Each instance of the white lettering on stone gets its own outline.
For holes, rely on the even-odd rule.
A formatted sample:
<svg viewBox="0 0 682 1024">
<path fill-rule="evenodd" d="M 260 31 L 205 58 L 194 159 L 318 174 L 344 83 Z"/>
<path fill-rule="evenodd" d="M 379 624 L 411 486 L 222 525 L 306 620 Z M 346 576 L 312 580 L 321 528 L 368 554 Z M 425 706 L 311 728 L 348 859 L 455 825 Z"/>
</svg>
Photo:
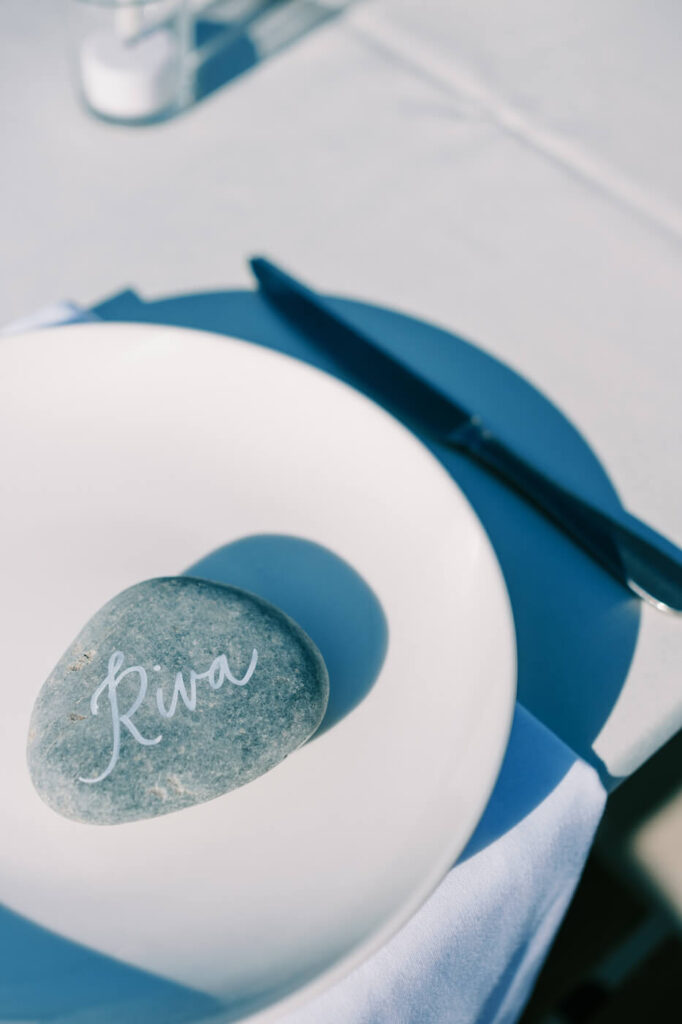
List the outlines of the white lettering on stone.
<svg viewBox="0 0 682 1024">
<path fill-rule="evenodd" d="M 110 775 L 117 763 L 120 755 L 121 726 L 125 726 L 137 743 L 146 746 L 157 745 L 162 739 L 162 733 L 152 739 L 143 737 L 132 719 L 147 695 L 148 679 L 146 670 L 141 666 L 132 666 L 120 672 L 126 657 L 121 651 L 114 651 L 109 659 L 107 675 L 92 695 L 90 706 L 92 715 L 98 715 L 100 698 L 106 691 L 112 722 L 112 752 L 108 765 L 102 773 L 94 778 L 79 777 L 79 781 L 88 784 L 98 783 Z M 197 704 L 197 682 L 206 681 L 212 690 L 219 690 L 226 681 L 237 686 L 245 686 L 252 677 L 258 661 L 258 652 L 254 648 L 247 671 L 240 679 L 232 673 L 226 655 L 222 654 L 215 658 L 210 667 L 204 673 L 189 672 L 189 691 L 182 672 L 176 673 L 170 704 L 166 707 L 162 686 L 158 686 L 156 693 L 156 703 L 159 714 L 166 719 L 170 719 L 175 715 L 180 698 L 188 710 L 195 711 Z M 137 673 L 139 681 L 138 691 L 129 709 L 122 714 L 119 708 L 117 689 L 124 678 Z M 153 671 L 159 671 L 159 666 L 155 665 Z"/>
</svg>

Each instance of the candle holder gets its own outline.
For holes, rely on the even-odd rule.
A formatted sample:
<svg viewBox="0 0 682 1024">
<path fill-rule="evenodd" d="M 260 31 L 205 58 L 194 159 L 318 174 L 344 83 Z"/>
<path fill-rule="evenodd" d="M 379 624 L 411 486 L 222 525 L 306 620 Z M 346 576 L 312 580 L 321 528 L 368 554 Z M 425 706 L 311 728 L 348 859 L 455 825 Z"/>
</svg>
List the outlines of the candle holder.
<svg viewBox="0 0 682 1024">
<path fill-rule="evenodd" d="M 190 39 L 190 16 L 186 0 L 70 0 L 72 57 L 77 88 L 86 108 L 98 117 L 111 122 L 130 124 L 146 124 L 165 119 L 182 109 L 191 100 L 191 86 L 188 73 L 188 58 Z"/>
</svg>

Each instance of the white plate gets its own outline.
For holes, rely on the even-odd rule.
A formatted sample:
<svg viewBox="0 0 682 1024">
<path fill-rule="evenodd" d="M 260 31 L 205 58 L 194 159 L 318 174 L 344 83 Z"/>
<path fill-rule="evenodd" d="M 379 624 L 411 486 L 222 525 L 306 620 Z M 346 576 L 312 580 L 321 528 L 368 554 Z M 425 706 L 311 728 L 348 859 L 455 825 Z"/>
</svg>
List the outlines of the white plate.
<svg viewBox="0 0 682 1024">
<path fill-rule="evenodd" d="M 501 572 L 482 526 L 460 491 L 424 446 L 381 408 L 334 379 L 291 358 L 242 342 L 191 331 L 152 326 L 83 324 L 4 340 L 0 345 L 0 426 L 2 674 L 0 678 L 1 900 L 26 917 L 104 953 L 228 1001 L 237 1016 L 256 1011 L 260 1020 L 322 989 L 380 945 L 416 910 L 462 850 L 486 805 L 506 748 L 515 694 L 515 656 L 512 619 Z M 180 572 L 210 551 L 238 538 L 266 533 L 293 535 L 322 544 L 352 565 L 376 594 L 388 623 L 388 650 L 376 682 L 355 709 L 267 775 L 230 795 L 165 817 L 114 827 L 85 826 L 50 812 L 32 789 L 24 759 L 29 714 L 38 688 L 81 626 L 108 598 L 137 580 Z"/>
</svg>

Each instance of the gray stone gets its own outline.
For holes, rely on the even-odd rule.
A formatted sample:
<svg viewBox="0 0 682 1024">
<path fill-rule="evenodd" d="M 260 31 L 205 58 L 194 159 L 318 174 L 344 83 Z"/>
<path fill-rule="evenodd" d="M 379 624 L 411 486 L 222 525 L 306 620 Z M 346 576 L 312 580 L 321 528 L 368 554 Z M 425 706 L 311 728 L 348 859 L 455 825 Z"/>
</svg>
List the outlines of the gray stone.
<svg viewBox="0 0 682 1024">
<path fill-rule="evenodd" d="M 89 621 L 43 685 L 33 709 L 28 742 L 28 763 L 34 785 L 44 801 L 61 815 L 86 823 L 117 824 L 167 813 L 221 796 L 267 772 L 308 739 L 320 725 L 327 704 L 329 688 L 326 669 L 320 653 L 300 627 L 273 605 L 240 589 L 184 576 L 145 581 L 116 596 Z"/>
</svg>

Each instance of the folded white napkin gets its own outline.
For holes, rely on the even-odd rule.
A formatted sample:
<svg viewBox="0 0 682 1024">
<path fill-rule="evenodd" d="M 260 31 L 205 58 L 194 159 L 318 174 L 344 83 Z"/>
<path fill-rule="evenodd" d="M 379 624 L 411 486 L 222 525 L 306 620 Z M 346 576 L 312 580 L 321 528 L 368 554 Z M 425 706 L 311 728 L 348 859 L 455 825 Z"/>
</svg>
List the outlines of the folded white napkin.
<svg viewBox="0 0 682 1024">
<path fill-rule="evenodd" d="M 606 793 L 595 771 L 521 706 L 517 705 L 510 742 L 499 779 L 486 811 L 464 854 L 422 908 L 387 945 L 341 982 L 300 1009 L 283 1016 L 280 1024 L 499 1024 L 517 1020 L 574 891 L 605 804 Z"/>
<path fill-rule="evenodd" d="M 521 706 L 517 705 L 510 742 L 499 778 L 486 811 L 464 854 L 424 905 L 391 941 L 338 984 L 303 1006 L 280 1017 L 283 1024 L 485 1024 L 513 1022 L 521 1012 L 577 884 L 605 803 L 606 793 L 595 771 Z M 3 333 L 13 333 L 37 327 L 96 317 L 65 302 L 9 326 Z"/>
</svg>

